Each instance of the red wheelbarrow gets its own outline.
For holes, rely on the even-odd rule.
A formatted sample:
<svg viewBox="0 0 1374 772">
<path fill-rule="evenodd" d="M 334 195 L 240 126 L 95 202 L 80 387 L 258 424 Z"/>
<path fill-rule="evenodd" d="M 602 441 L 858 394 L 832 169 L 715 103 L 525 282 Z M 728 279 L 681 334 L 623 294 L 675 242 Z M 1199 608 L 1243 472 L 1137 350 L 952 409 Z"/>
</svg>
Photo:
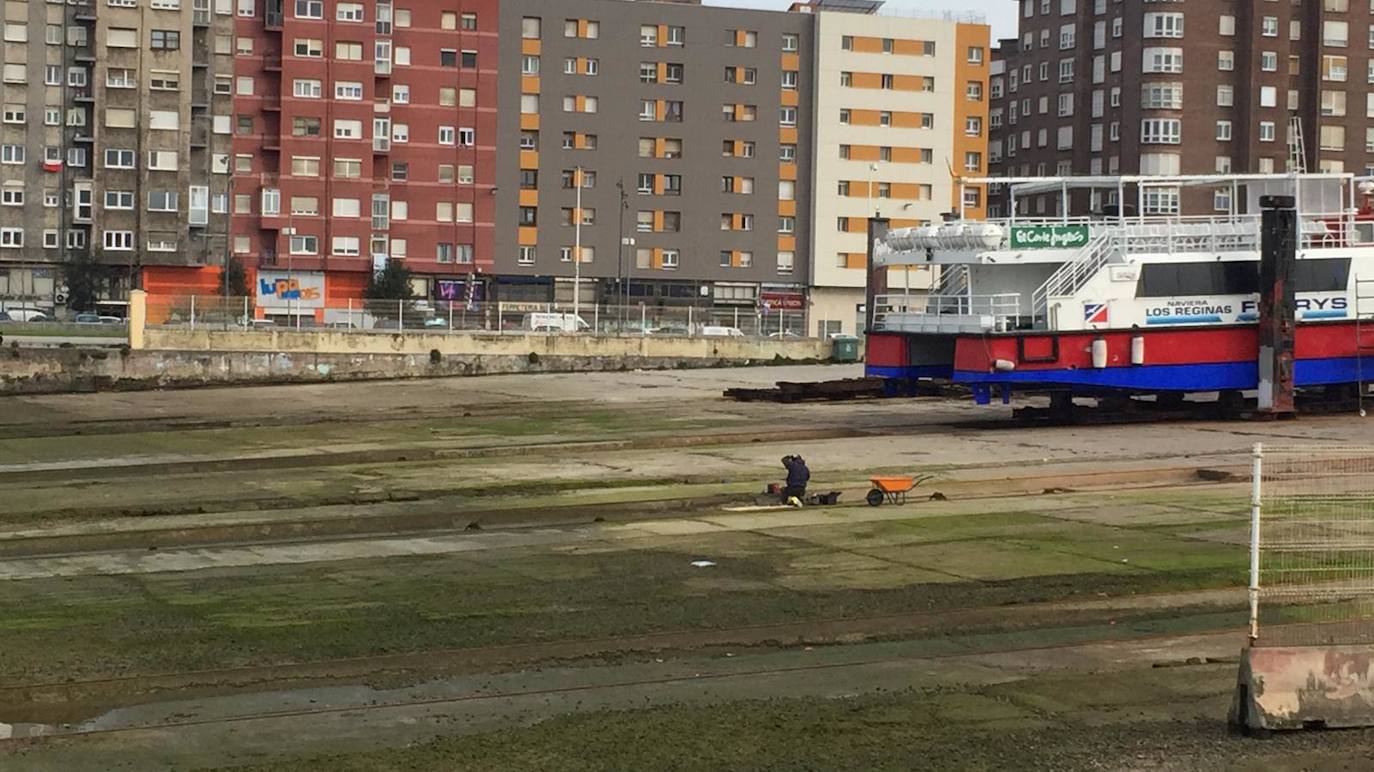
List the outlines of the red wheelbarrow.
<svg viewBox="0 0 1374 772">
<path fill-rule="evenodd" d="M 933 474 L 915 477 L 874 477 L 869 479 L 873 487 L 866 496 L 866 501 L 869 506 L 876 507 L 881 505 L 885 502 L 895 505 L 901 505 L 906 503 L 907 493 L 913 490 L 923 482 L 933 478 Z"/>
</svg>

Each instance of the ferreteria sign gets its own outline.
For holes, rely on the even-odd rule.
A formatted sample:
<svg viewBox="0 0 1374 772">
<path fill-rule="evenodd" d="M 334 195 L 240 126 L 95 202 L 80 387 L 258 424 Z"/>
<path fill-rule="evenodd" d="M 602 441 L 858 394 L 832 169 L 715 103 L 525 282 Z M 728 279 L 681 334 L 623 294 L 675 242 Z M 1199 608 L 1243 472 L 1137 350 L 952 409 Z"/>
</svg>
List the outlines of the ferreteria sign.
<svg viewBox="0 0 1374 772">
<path fill-rule="evenodd" d="M 1051 226 L 1012 226 L 1010 232 L 1010 246 L 1014 249 L 1072 249 L 1084 246 L 1089 241 L 1089 227 L 1085 225 L 1055 225 Z"/>
</svg>

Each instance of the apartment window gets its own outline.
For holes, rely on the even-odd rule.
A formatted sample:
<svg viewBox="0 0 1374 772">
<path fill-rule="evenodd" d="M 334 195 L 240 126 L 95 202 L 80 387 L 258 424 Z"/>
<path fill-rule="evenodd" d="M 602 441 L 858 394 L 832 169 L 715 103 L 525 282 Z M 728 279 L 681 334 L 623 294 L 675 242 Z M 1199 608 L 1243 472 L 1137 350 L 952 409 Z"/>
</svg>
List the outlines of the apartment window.
<svg viewBox="0 0 1374 772">
<path fill-rule="evenodd" d="M 518 264 L 525 265 L 533 265 L 536 260 L 536 247 L 532 246 L 519 246 L 517 258 Z"/>
<path fill-rule="evenodd" d="M 795 144 L 782 144 L 780 147 L 780 153 L 779 155 L 780 161 L 791 163 L 795 162 L 797 149 Z"/>
<path fill-rule="evenodd" d="M 296 156 L 292 158 L 292 175 L 300 177 L 319 177 L 320 173 L 320 159 L 317 157 L 308 157 Z"/>
<path fill-rule="evenodd" d="M 1232 138 L 1232 122 L 1228 120 L 1220 120 L 1216 122 L 1215 139 L 1219 141 L 1230 141 Z"/>
<path fill-rule="evenodd" d="M 151 30 L 150 43 L 150 48 L 154 50 L 179 50 L 180 46 L 180 32 L 176 30 L 161 30 L 155 29 Z"/>
<path fill-rule="evenodd" d="M 1275 128 L 1275 123 L 1271 121 L 1263 121 L 1259 123 L 1259 140 L 1263 142 L 1274 142 L 1276 137 Z"/>
<path fill-rule="evenodd" d="M 292 135 L 299 137 L 317 137 L 321 135 L 321 122 L 319 118 L 311 117 L 294 117 L 292 124 Z"/>
<path fill-rule="evenodd" d="M 981 117 L 973 116 L 965 118 L 965 123 L 964 132 L 966 136 L 981 136 L 982 132 L 982 121 Z"/>
<path fill-rule="evenodd" d="M 154 170 L 154 172 L 176 172 L 177 164 L 176 151 L 170 150 L 154 150 L 148 152 L 148 169 Z"/>
<path fill-rule="evenodd" d="M 293 255 L 311 255 L 318 254 L 318 237 L 311 235 L 291 235 L 289 242 L 289 252 Z"/>
<path fill-rule="evenodd" d="M 1182 109 L 1183 102 L 1182 98 L 1183 84 L 1175 82 L 1169 83 L 1161 83 L 1157 82 L 1144 84 L 1141 91 L 1142 99 L 1142 109 Z"/>
<path fill-rule="evenodd" d="M 1332 47 L 1346 47 L 1348 44 L 1348 37 L 1349 27 L 1348 22 L 1342 21 L 1323 21 L 1323 44 Z"/>
<path fill-rule="evenodd" d="M 797 126 L 797 107 L 782 107 L 780 114 L 780 124 L 783 126 Z"/>
<path fill-rule="evenodd" d="M 1234 105 L 1234 90 L 1232 86 L 1227 85 L 1217 86 L 1216 99 L 1217 106 L 1230 107 Z"/>
<path fill-rule="evenodd" d="M 176 212 L 178 209 L 178 193 L 174 190 L 150 190 L 148 194 L 148 211 L 157 212 Z"/>
<path fill-rule="evenodd" d="M 1144 38 L 1183 38 L 1183 23 L 1184 17 L 1183 13 L 1162 12 L 1144 14 Z M 1234 18 L 1232 18 L 1232 28 L 1234 25 Z M 1223 31 L 1222 34 L 1229 34 Z"/>
<path fill-rule="evenodd" d="M 134 194 L 132 191 L 110 190 L 104 192 L 104 201 L 103 208 L 107 210 L 134 210 Z"/>
<path fill-rule="evenodd" d="M 300 98 L 319 99 L 322 95 L 322 86 L 321 81 L 310 79 L 295 79 L 293 82 L 293 96 Z"/>
<path fill-rule="evenodd" d="M 1346 115 L 1346 92 L 1342 91 L 1333 91 L 1323 90 L 1321 93 L 1321 106 L 1320 104 L 1321 115 L 1327 117 L 1342 117 Z"/>
<path fill-rule="evenodd" d="M 361 82 L 354 82 L 340 81 L 335 83 L 335 95 L 336 99 L 350 101 L 360 101 L 363 97 L 363 87 Z"/>
<path fill-rule="evenodd" d="M 1320 127 L 1319 136 L 1320 148 L 1324 150 L 1344 151 L 1345 147 L 1345 127 L 1341 125 L 1324 125 Z"/>
<path fill-rule="evenodd" d="M 361 61 L 362 57 L 363 49 L 362 43 L 349 41 L 337 41 L 335 58 L 339 60 L 348 61 Z"/>
<path fill-rule="evenodd" d="M 356 159 L 336 158 L 333 162 L 333 173 L 336 178 L 353 179 L 358 179 L 361 175 L 361 159 Z"/>
<path fill-rule="evenodd" d="M 1347 79 L 1348 61 L 1346 56 L 1334 56 L 1324 55 L 1322 58 L 1322 80 L 1333 82 L 1345 82 Z"/>
<path fill-rule="evenodd" d="M 1143 54 L 1143 71 L 1147 73 L 1181 73 L 1183 69 L 1183 48 L 1145 48 Z"/>
<path fill-rule="evenodd" d="M 1181 144 L 1181 121 L 1177 119 L 1144 119 L 1141 124 L 1141 143 L 1146 144 Z"/>
<path fill-rule="evenodd" d="M 118 230 L 106 230 L 103 234 L 103 243 L 104 249 L 111 251 L 132 251 L 134 242 L 134 235 L 132 231 Z"/>
</svg>

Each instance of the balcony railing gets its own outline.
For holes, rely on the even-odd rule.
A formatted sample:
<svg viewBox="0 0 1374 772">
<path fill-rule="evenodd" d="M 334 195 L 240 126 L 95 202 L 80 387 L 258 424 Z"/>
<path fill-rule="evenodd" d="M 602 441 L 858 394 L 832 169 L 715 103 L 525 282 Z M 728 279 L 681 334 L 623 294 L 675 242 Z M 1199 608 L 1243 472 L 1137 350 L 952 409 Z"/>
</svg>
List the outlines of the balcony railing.
<svg viewBox="0 0 1374 772">
<path fill-rule="evenodd" d="M 874 327 L 879 330 L 927 333 L 969 333 L 1003 331 L 1017 328 L 1021 319 L 1021 296 L 1018 292 L 980 295 L 917 295 L 893 294 L 876 296 L 874 300 Z"/>
</svg>

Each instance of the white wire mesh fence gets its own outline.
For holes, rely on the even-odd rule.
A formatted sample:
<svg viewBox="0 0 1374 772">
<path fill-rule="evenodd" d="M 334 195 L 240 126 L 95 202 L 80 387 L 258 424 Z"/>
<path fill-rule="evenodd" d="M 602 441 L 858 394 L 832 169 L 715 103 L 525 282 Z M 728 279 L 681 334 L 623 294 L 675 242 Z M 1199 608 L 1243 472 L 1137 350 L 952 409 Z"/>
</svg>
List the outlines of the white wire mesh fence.
<svg viewBox="0 0 1374 772">
<path fill-rule="evenodd" d="M 755 308 L 707 308 L 642 304 L 620 305 L 556 303 L 454 302 L 418 300 L 360 300 L 328 301 L 309 297 L 287 298 L 270 306 L 257 306 L 252 298 L 209 296 L 149 296 L 148 323 L 153 326 L 216 329 L 325 329 L 362 333 L 484 333 L 718 336 L 797 338 L 810 336 L 806 312 Z"/>
<path fill-rule="evenodd" d="M 1374 643 L 1374 446 L 1284 445 L 1255 445 L 1251 547 L 1252 638 L 1256 644 L 1269 646 Z"/>
</svg>

